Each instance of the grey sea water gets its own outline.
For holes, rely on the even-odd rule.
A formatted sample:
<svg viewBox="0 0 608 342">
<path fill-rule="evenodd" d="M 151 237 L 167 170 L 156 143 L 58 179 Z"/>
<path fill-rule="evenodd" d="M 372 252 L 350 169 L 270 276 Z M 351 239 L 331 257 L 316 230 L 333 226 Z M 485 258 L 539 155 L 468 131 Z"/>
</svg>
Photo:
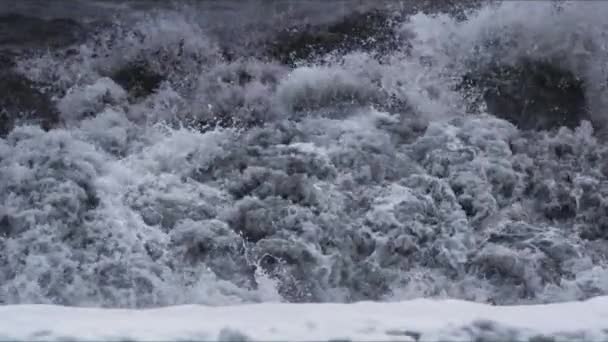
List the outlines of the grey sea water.
<svg viewBox="0 0 608 342">
<path fill-rule="evenodd" d="M 608 148 L 604 135 L 608 3 L 531 1 L 480 2 L 262 1 L 224 2 L 0 1 L 0 303 L 51 303 L 83 306 L 142 307 L 187 303 L 224 304 L 271 301 L 310 302 L 392 301 L 420 297 L 446 297 L 501 304 L 544 303 L 583 299 L 608 293 Z"/>
</svg>

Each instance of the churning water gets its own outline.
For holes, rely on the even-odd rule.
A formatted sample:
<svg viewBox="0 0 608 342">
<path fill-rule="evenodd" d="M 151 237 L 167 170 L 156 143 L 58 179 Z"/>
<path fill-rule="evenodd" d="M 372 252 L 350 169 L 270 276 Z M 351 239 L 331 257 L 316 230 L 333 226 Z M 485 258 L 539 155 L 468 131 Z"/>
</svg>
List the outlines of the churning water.
<svg viewBox="0 0 608 342">
<path fill-rule="evenodd" d="M 502 304 L 556 302 L 608 294 L 608 148 L 604 135 L 608 50 L 608 2 L 507 1 L 503 3 L 475 3 L 459 9 L 447 3 L 418 9 L 407 2 L 382 4 L 359 2 L 203 2 L 173 5 L 139 1 L 126 4 L 118 2 L 7 2 L 0 19 L 0 105 L 0 299 L 0 303 L 45 303 L 118 307 L 144 307 L 185 303 L 226 304 L 269 301 L 314 302 L 390 301 L 420 297 L 447 297 Z"/>
</svg>

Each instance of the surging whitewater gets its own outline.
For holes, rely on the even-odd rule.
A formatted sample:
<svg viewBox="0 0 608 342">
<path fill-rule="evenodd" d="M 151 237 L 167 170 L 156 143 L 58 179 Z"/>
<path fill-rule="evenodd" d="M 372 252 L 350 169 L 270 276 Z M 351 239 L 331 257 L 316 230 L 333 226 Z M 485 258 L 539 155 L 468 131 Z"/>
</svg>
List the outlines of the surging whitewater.
<svg viewBox="0 0 608 342">
<path fill-rule="evenodd" d="M 59 117 L 48 131 L 28 120 L 18 121 L 0 141 L 0 303 L 140 308 L 184 304 L 218 305 L 269 302 L 316 302 L 395 301 L 424 297 L 461 299 L 492 304 L 531 304 L 582 300 L 608 294 L 608 148 L 604 136 L 608 4 L 601 2 L 506 2 L 472 8 L 465 21 L 450 14 L 422 13 L 399 17 L 390 34 L 396 46 L 388 51 L 367 50 L 331 51 L 288 64 L 263 54 L 264 41 L 274 33 L 268 28 L 252 29 L 256 11 L 232 4 L 229 10 L 206 5 L 135 11 L 98 27 L 83 41 L 66 47 L 18 56 L 13 68 L 50 96 Z M 458 86 L 465 75 L 479 75 L 495 65 L 514 65 L 523 59 L 551 62 L 583 81 L 587 112 L 574 124 L 536 130 L 517 126 L 518 122 L 490 114 L 475 91 L 465 92 Z M 229 31 L 211 19 L 220 10 L 235 11 L 244 19 Z M 129 89 L 135 78 L 159 79 L 155 90 Z M 135 63 L 148 69 L 133 73 Z"/>
</svg>

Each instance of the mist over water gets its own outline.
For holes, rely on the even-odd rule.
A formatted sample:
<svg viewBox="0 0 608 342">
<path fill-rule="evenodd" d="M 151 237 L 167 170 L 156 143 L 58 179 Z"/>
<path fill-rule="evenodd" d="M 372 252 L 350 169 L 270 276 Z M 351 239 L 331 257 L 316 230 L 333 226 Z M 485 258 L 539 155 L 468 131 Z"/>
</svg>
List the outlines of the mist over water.
<svg viewBox="0 0 608 342">
<path fill-rule="evenodd" d="M 456 10 L 449 3 L 412 9 L 405 4 L 360 2 L 206 2 L 170 4 L 70 1 L 70 12 L 55 1 L 45 14 L 36 1 L 9 5 L 5 12 L 43 19 L 72 18 L 48 43 L 0 36 L 8 61 L 0 75 L 0 86 L 13 79 L 0 98 L 4 131 L 0 143 L 0 303 L 49 303 L 84 306 L 139 307 L 192 303 L 219 305 L 268 301 L 313 302 L 391 301 L 422 297 L 446 297 L 501 304 L 543 303 L 578 300 L 608 293 L 608 151 L 604 136 L 608 2 L 515 2 L 470 4 Z M 340 21 L 373 8 L 383 15 L 380 29 L 357 31 L 341 31 Z M 550 87 L 554 75 L 569 79 L 567 86 Z M 462 87 L 463 79 L 476 79 L 474 86 Z M 311 40 L 321 48 L 303 48 Z M 322 38 L 302 38 L 301 31 Z M 24 18 L 11 26 L 25 25 Z"/>
</svg>

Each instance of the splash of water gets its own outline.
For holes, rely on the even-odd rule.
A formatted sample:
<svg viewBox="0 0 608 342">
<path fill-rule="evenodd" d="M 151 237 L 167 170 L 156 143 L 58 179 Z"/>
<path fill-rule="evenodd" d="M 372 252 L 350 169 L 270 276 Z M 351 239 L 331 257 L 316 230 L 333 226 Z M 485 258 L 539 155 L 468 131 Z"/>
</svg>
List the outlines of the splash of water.
<svg viewBox="0 0 608 342">
<path fill-rule="evenodd" d="M 508 2 L 486 5 L 461 20 L 442 14 L 418 14 L 405 18 L 394 33 L 405 44 L 381 58 L 366 51 L 331 53 L 293 67 L 251 53 L 227 59 L 213 30 L 195 17 L 193 8 L 147 12 L 134 20 L 121 20 L 67 51 L 55 51 L 21 58 L 16 69 L 31 80 L 49 84 L 62 124 L 48 131 L 23 123 L 0 140 L 0 301 L 4 303 L 47 303 L 133 307 L 188 303 L 224 304 L 263 301 L 323 301 L 394 300 L 424 296 L 443 296 L 495 303 L 551 302 L 584 298 L 608 293 L 607 257 L 605 142 L 596 134 L 603 121 L 604 45 L 606 5 L 600 2 L 566 3 L 558 7 L 548 2 Z M 583 80 L 593 122 L 546 131 L 526 131 L 484 112 L 466 114 L 467 100 L 457 88 L 461 76 L 493 64 L 513 64 L 522 58 L 553 61 Z M 114 73 L 137 60 L 142 62 L 163 79 L 151 94 L 135 96 L 112 79 Z"/>
</svg>

